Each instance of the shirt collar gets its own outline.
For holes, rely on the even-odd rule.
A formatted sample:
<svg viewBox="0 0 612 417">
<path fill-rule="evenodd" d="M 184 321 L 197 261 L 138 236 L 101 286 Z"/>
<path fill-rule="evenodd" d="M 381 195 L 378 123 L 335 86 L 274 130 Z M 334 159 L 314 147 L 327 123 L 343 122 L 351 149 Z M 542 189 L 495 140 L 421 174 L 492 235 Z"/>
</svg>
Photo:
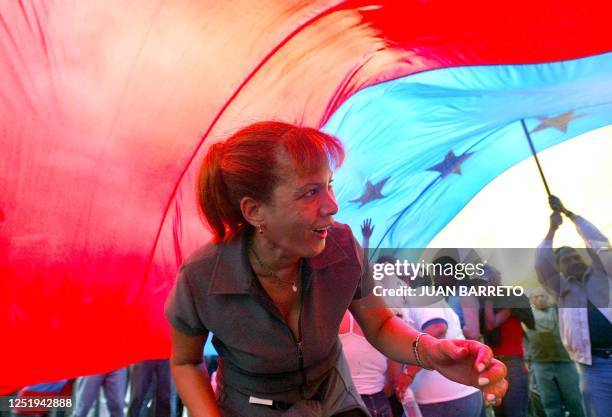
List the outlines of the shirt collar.
<svg viewBox="0 0 612 417">
<path fill-rule="evenodd" d="M 208 290 L 208 294 L 248 294 L 253 276 L 249 263 L 247 253 L 247 241 L 243 232 L 234 237 L 228 242 L 220 243 Z"/>
<path fill-rule="evenodd" d="M 248 253 L 246 233 L 242 232 L 237 235 L 228 242 L 220 244 L 212 274 L 208 290 L 208 294 L 249 294 L 254 276 L 248 258 Z M 312 271 L 322 270 L 336 263 L 348 258 L 348 255 L 337 240 L 332 228 L 326 239 L 326 243 L 324 251 L 315 257 L 306 259 L 306 264 Z"/>
</svg>

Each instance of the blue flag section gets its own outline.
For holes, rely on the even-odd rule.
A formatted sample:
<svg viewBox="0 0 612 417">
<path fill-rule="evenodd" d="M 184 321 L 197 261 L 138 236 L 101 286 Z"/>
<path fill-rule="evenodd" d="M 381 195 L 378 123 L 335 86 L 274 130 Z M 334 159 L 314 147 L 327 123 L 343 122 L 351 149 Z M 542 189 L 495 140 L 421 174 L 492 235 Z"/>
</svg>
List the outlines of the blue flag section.
<svg viewBox="0 0 612 417">
<path fill-rule="evenodd" d="M 425 72 L 372 86 L 355 94 L 331 117 L 324 130 L 340 138 L 347 148 L 347 159 L 335 176 L 336 195 L 341 208 L 337 220 L 350 224 L 356 236 L 360 236 L 360 224 L 370 217 L 374 228 L 369 247 L 394 248 L 425 247 L 483 187 L 510 167 L 532 155 L 526 135 L 530 135 L 536 150 L 540 151 L 589 131 L 612 123 L 612 53 L 579 59 L 545 64 L 479 66 L 442 69 Z"/>
</svg>

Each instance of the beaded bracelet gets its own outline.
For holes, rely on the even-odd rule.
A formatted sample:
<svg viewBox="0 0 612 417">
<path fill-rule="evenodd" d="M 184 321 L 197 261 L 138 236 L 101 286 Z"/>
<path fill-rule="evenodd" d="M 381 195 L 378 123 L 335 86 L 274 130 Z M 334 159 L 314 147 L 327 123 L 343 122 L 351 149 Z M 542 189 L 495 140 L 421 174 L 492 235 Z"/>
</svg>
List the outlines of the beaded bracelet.
<svg viewBox="0 0 612 417">
<path fill-rule="evenodd" d="M 418 350 L 420 338 L 426 334 L 422 332 L 418 334 L 413 342 L 412 346 L 415 359 L 417 365 L 422 368 L 428 370 L 433 370 L 433 368 L 427 368 L 422 361 Z"/>
</svg>

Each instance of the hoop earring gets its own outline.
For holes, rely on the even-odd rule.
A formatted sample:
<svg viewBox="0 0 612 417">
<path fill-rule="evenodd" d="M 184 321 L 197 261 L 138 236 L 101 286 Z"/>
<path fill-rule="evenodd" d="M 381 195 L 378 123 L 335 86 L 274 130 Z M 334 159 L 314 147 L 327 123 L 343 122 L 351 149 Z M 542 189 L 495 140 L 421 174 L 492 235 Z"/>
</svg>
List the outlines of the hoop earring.
<svg viewBox="0 0 612 417">
<path fill-rule="evenodd" d="M 257 226 L 259 234 L 263 234 L 264 230 L 263 232 L 263 224 L 264 223 L 260 224 Z"/>
</svg>

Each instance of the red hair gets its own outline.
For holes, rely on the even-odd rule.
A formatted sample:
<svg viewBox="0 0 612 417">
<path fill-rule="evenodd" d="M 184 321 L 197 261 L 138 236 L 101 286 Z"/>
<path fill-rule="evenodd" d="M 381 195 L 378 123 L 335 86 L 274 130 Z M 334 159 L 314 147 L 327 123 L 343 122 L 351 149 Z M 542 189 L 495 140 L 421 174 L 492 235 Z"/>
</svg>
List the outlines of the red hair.
<svg viewBox="0 0 612 417">
<path fill-rule="evenodd" d="M 224 141 L 213 144 L 208 151 L 201 166 L 198 181 L 198 195 L 199 205 L 206 222 L 210 228 L 215 242 L 227 241 L 242 228 L 249 226 L 243 217 L 240 207 L 240 202 L 243 197 L 247 196 L 263 203 L 269 203 L 274 190 L 280 179 L 278 168 L 278 154 L 284 150 L 292 162 L 297 174 L 301 176 L 314 172 L 326 163 L 334 170 L 342 164 L 344 157 L 344 150 L 340 141 L 332 136 L 312 128 L 300 127 L 282 122 L 266 121 L 255 123 L 243 128 Z"/>
</svg>

